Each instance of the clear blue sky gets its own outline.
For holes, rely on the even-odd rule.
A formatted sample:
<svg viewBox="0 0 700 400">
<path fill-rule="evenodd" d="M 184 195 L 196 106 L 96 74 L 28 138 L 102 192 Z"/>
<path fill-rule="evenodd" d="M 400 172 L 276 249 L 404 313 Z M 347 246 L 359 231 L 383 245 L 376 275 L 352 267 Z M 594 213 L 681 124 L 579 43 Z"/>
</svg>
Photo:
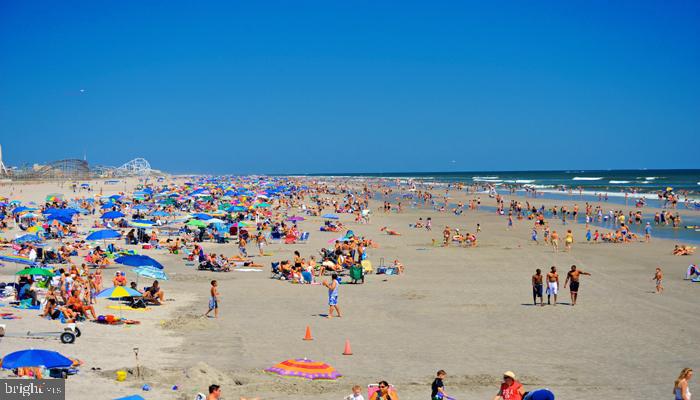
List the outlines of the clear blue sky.
<svg viewBox="0 0 700 400">
<path fill-rule="evenodd" d="M 176 1 L 90 1 L 4 1 L 0 3 L 0 139 L 8 164 L 87 156 L 90 163 L 116 165 L 142 155 L 156 167 L 172 172 L 269 173 L 630 168 L 697 168 L 700 143 L 700 1 L 523 1 L 505 2 L 257 1 L 240 2 Z"/>
</svg>

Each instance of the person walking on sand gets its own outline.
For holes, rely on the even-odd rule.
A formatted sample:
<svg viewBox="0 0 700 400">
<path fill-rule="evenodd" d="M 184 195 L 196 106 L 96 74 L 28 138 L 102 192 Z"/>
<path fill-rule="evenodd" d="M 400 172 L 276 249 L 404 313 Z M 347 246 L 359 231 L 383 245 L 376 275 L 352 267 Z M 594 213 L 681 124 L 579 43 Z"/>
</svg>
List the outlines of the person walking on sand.
<svg viewBox="0 0 700 400">
<path fill-rule="evenodd" d="M 338 298 L 338 290 L 339 284 L 338 275 L 335 273 L 333 273 L 330 282 L 323 282 L 323 285 L 328 288 L 328 298 L 329 312 L 327 318 L 332 318 L 334 308 L 337 313 L 337 317 L 341 317 L 341 313 L 337 304 Z"/>
<path fill-rule="evenodd" d="M 565 251 L 571 251 L 572 245 L 574 240 L 572 231 L 568 229 L 565 238 Z"/>
<path fill-rule="evenodd" d="M 444 385 L 443 380 L 446 376 L 446 372 L 443 370 L 439 370 L 436 375 L 435 379 L 431 385 L 431 400 L 440 400 L 450 397 L 446 393 L 444 389 Z"/>
<path fill-rule="evenodd" d="M 656 284 L 656 293 L 659 294 L 663 293 L 664 288 L 663 287 L 662 283 L 663 277 L 663 273 L 661 268 L 657 267 L 655 271 L 654 277 L 652 279 Z"/>
<path fill-rule="evenodd" d="M 578 293 L 580 275 L 586 275 L 590 276 L 591 274 L 577 269 L 576 265 L 572 265 L 570 270 L 567 275 L 564 286 L 565 289 L 567 285 L 570 281 L 569 289 L 570 288 L 571 301 L 571 305 L 575 307 Z"/>
<path fill-rule="evenodd" d="M 532 278 L 533 300 L 533 304 L 536 305 L 537 303 L 537 298 L 539 298 L 541 306 L 544 306 L 543 301 L 543 276 L 540 269 L 538 268 Z"/>
<path fill-rule="evenodd" d="M 548 306 L 550 303 L 550 296 L 553 296 L 554 300 L 554 304 L 556 307 L 557 301 L 558 290 L 559 280 L 559 276 L 555 266 L 552 266 L 550 271 L 547 275 L 547 281 L 548 285 L 547 290 L 548 302 Z"/>
<path fill-rule="evenodd" d="M 693 370 L 690 368 L 684 368 L 681 372 L 678 378 L 675 380 L 673 392 L 674 396 L 674 400 L 691 400 L 691 394 L 689 390 L 688 383 L 693 375 Z"/>
<path fill-rule="evenodd" d="M 219 306 L 218 308 L 219 299 L 218 284 L 216 280 L 211 281 L 210 295 L 209 304 L 209 308 L 207 312 L 203 316 L 208 317 L 210 312 L 214 310 L 214 318 L 218 318 L 218 312 Z"/>
<path fill-rule="evenodd" d="M 558 252 L 559 236 L 556 230 L 552 230 L 550 238 L 551 245 L 553 246 L 555 252 Z"/>
</svg>

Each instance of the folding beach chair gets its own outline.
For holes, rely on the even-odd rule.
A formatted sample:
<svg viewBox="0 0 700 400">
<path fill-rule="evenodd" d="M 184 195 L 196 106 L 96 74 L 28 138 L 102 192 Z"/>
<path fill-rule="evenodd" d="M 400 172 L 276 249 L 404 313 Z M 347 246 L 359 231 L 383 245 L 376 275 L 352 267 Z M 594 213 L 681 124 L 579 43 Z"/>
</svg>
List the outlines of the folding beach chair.
<svg viewBox="0 0 700 400">
<path fill-rule="evenodd" d="M 303 232 L 298 240 L 298 242 L 307 242 L 309 238 L 310 234 L 309 232 Z"/>
</svg>

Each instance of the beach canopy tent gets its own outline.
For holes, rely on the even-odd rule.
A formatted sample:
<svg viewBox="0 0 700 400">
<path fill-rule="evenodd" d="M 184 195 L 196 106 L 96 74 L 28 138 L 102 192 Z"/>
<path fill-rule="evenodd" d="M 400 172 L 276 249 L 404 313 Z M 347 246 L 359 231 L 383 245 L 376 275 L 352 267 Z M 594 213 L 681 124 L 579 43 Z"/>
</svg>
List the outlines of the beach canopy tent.
<svg viewBox="0 0 700 400">
<path fill-rule="evenodd" d="M 6 355 L 2 358 L 2 369 L 13 369 L 27 367 L 44 367 L 49 369 L 54 368 L 67 368 L 73 365 L 73 361 L 72 360 L 55 351 L 36 349 L 28 349 L 14 352 Z"/>
<path fill-rule="evenodd" d="M 324 379 L 335 380 L 342 376 L 334 368 L 327 364 L 322 362 L 317 362 L 305 358 L 301 359 L 290 359 L 282 362 L 272 367 L 265 369 L 265 371 L 278 374 L 283 376 L 298 377 L 312 380 L 319 379 Z"/>
<path fill-rule="evenodd" d="M 86 239 L 92 241 L 96 240 L 100 240 L 113 239 L 121 237 L 121 233 L 117 231 L 109 229 L 104 230 L 96 231 L 87 236 Z"/>
<path fill-rule="evenodd" d="M 114 261 L 119 264 L 136 267 L 141 267 L 145 266 L 155 268 L 160 270 L 164 269 L 164 266 L 156 260 L 148 256 L 142 255 L 125 255 L 115 259 Z"/>
</svg>

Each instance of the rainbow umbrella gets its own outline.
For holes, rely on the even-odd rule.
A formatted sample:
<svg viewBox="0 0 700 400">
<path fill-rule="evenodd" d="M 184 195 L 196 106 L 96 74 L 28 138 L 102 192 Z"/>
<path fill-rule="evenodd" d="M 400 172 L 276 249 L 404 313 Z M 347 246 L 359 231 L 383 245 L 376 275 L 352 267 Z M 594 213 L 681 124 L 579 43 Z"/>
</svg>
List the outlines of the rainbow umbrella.
<svg viewBox="0 0 700 400">
<path fill-rule="evenodd" d="M 318 379 L 327 379 L 334 380 L 342 376 L 334 368 L 327 364 L 322 362 L 317 362 L 305 358 L 301 359 L 289 359 L 264 370 L 267 372 L 276 373 L 283 376 L 299 377 L 313 380 Z"/>
<path fill-rule="evenodd" d="M 98 298 L 115 298 L 136 297 L 140 297 L 143 295 L 135 290 L 122 286 L 117 286 L 115 287 L 110 287 L 103 290 L 95 296 Z"/>
</svg>

